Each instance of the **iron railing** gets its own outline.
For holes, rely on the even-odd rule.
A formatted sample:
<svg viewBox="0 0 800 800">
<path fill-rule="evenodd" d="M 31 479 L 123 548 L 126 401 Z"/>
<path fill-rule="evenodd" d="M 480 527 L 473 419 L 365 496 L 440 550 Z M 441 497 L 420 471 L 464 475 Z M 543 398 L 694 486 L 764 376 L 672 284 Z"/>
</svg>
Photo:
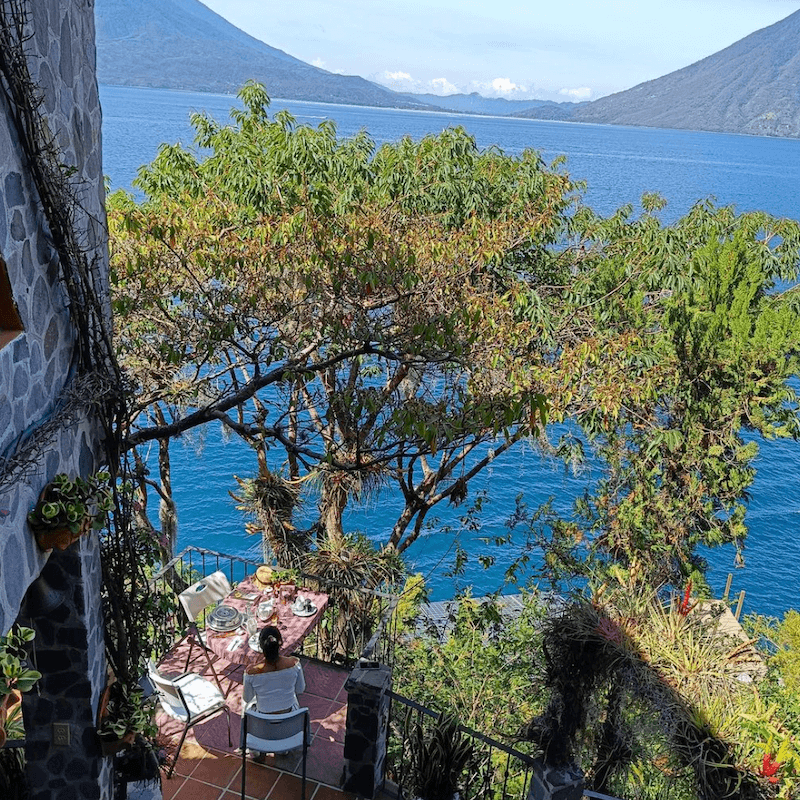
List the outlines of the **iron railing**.
<svg viewBox="0 0 800 800">
<path fill-rule="evenodd" d="M 536 757 L 460 724 L 458 731 L 470 739 L 473 747 L 473 756 L 461 779 L 461 800 L 527 800 Z M 397 786 L 399 800 L 410 800 L 413 796 L 409 783 L 408 765 L 409 761 L 409 732 L 412 726 L 419 722 L 425 728 L 434 724 L 439 715 L 435 712 L 408 698 L 390 691 L 391 705 L 390 720 L 387 747 L 387 762 L 386 777 Z"/>
<path fill-rule="evenodd" d="M 473 756 L 460 781 L 460 800 L 525 800 L 529 797 L 531 781 L 537 757 L 460 724 L 457 730 L 470 740 L 473 748 Z M 391 707 L 387 746 L 386 776 L 398 800 L 410 800 L 414 797 L 408 779 L 409 729 L 417 722 L 430 727 L 438 719 L 439 714 L 402 695 L 390 691 Z M 593 800 L 620 800 L 614 797 L 585 789 L 582 797 Z"/>
<path fill-rule="evenodd" d="M 392 667 L 394 660 L 394 644 L 397 622 L 394 612 L 398 601 L 398 595 L 360 587 L 352 587 L 337 581 L 314 575 L 301 573 L 301 581 L 309 588 L 327 593 L 330 599 L 320 624 L 304 641 L 301 654 L 343 666 L 351 666 L 360 658 L 379 661 Z M 161 643 L 168 649 L 186 631 L 187 621 L 176 595 L 193 582 L 217 570 L 224 572 L 231 583 L 235 584 L 255 572 L 261 562 L 190 545 L 163 566 L 151 579 L 152 586 L 166 598 L 173 599 L 152 639 Z M 152 656 L 157 660 L 167 653 L 155 651 Z"/>
</svg>

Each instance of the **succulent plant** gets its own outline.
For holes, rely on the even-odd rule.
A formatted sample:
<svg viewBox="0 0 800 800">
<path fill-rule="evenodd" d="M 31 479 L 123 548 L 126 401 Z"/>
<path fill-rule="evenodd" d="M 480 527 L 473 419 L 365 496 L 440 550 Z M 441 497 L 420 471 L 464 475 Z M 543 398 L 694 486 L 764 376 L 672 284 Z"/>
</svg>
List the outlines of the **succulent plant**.
<svg viewBox="0 0 800 800">
<path fill-rule="evenodd" d="M 89 522 L 92 529 L 100 529 L 105 525 L 107 513 L 113 508 L 113 496 L 109 484 L 110 474 L 102 471 L 86 478 L 78 477 L 72 478 L 63 473 L 56 475 L 50 484 L 46 487 L 33 510 L 28 513 L 28 522 L 35 531 L 67 529 L 74 535 L 79 535 Z"/>
</svg>

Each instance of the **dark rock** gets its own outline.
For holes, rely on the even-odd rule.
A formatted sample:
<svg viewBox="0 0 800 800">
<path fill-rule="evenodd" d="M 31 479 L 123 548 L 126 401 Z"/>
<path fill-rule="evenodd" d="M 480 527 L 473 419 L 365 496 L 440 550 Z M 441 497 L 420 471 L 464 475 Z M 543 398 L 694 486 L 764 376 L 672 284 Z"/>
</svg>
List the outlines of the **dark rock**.
<svg viewBox="0 0 800 800">
<path fill-rule="evenodd" d="M 35 269 L 31 251 L 31 247 L 30 240 L 26 240 L 23 245 L 22 254 L 22 270 L 25 281 L 28 285 L 33 285 L 35 274 Z"/>
<path fill-rule="evenodd" d="M 60 82 L 68 87 L 72 87 L 75 81 L 72 51 L 72 34 L 70 28 L 70 15 L 65 13 L 62 23 L 60 41 L 60 45 L 61 51 L 59 64 Z"/>
<path fill-rule="evenodd" d="M 59 775 L 63 772 L 65 764 L 65 758 L 64 754 L 60 752 L 55 752 L 47 761 L 46 765 L 51 775 L 55 776 Z"/>
<path fill-rule="evenodd" d="M 50 290 L 43 276 L 40 275 L 34 287 L 32 310 L 33 323 L 36 328 L 40 329 L 50 312 Z"/>
<path fill-rule="evenodd" d="M 16 210 L 12 218 L 11 227 L 11 237 L 16 241 L 23 241 L 26 237 L 26 230 L 22 213 L 18 210 Z"/>
<path fill-rule="evenodd" d="M 96 782 L 83 781 L 79 786 L 80 796 L 86 800 L 98 800 L 101 796 L 101 792 L 99 784 Z"/>
<path fill-rule="evenodd" d="M 55 650 L 38 650 L 38 665 L 40 670 L 44 675 L 43 680 L 46 681 L 49 688 L 49 681 L 53 679 L 62 672 L 68 671 L 71 667 L 71 661 L 68 654 L 63 651 Z"/>
<path fill-rule="evenodd" d="M 54 703 L 45 697 L 40 697 L 37 699 L 32 699 L 31 702 L 36 705 L 33 714 L 33 723 L 38 726 L 43 726 L 49 724 L 53 717 Z"/>
<path fill-rule="evenodd" d="M 64 775 L 68 780 L 76 781 L 86 776 L 87 770 L 87 765 L 85 760 L 78 758 L 73 758 L 66 766 L 64 770 Z"/>
<path fill-rule="evenodd" d="M 22 398 L 26 396 L 28 391 L 29 382 L 27 369 L 22 365 L 18 365 L 14 372 L 13 389 L 13 395 L 17 398 Z"/>
<path fill-rule="evenodd" d="M 6 205 L 10 208 L 24 205 L 25 201 L 21 174 L 17 172 L 12 172 L 6 176 L 4 183 Z"/>
<path fill-rule="evenodd" d="M 56 317 L 52 316 L 48 325 L 44 338 L 44 355 L 46 360 L 50 361 L 58 343 L 58 325 Z M 51 375 L 46 385 L 49 387 L 53 380 Z"/>
</svg>

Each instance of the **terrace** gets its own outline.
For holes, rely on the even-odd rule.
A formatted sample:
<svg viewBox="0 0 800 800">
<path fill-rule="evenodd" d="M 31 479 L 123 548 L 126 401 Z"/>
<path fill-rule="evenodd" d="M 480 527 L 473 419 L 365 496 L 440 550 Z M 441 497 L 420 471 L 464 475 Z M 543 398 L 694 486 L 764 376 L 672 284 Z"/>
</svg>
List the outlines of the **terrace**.
<svg viewBox="0 0 800 800">
<path fill-rule="evenodd" d="M 359 703 L 356 675 L 365 663 L 393 666 L 397 596 L 353 588 L 307 576 L 307 580 L 330 594 L 331 602 L 319 627 L 327 633 L 307 637 L 300 654 L 306 678 L 306 690 L 299 698 L 300 705 L 310 708 L 312 741 L 308 752 L 306 797 L 310 800 L 325 800 L 346 797 L 403 797 L 403 784 L 408 781 L 407 758 L 409 719 L 429 727 L 438 716 L 432 711 L 387 689 L 383 708 L 389 718 L 373 739 L 375 762 L 371 766 L 375 780 L 374 791 L 353 777 L 360 770 L 345 758 L 345 738 L 360 736 L 352 721 L 348 728 L 348 704 Z M 225 714 L 220 714 L 193 727 L 182 748 L 172 777 L 161 780 L 165 800 L 231 800 L 240 796 L 242 759 L 238 749 L 243 667 L 220 662 L 223 691 L 231 687 L 226 701 L 231 713 L 232 746 L 228 746 Z M 533 757 L 467 728 L 459 728 L 480 755 L 481 767 L 469 775 L 463 795 L 466 800 L 523 800 L 530 796 L 535 764 Z M 198 577 L 221 569 L 233 584 L 254 573 L 260 563 L 196 548 L 187 548 L 161 571 L 154 580 L 163 584 L 164 592 L 173 592 L 174 576 L 182 576 L 184 585 Z M 245 797 L 276 799 L 300 797 L 301 756 L 268 756 L 264 766 L 248 760 Z M 182 642 L 168 650 L 159 661 L 162 674 L 183 673 L 187 644 Z M 172 757 L 183 726 L 159 712 L 156 719 L 168 754 Z M 371 623 L 350 618 L 342 629 L 340 609 L 349 602 L 370 608 Z M 164 639 L 180 640 L 182 625 L 177 613 L 164 619 Z M 205 659 L 193 657 L 191 670 L 211 678 Z M 339 642 L 331 642 L 330 631 L 338 630 Z M 387 780 L 384 786 L 379 785 L 384 769 Z"/>
<path fill-rule="evenodd" d="M 231 710 L 233 746 L 228 746 L 225 715 L 219 715 L 193 727 L 182 748 L 173 776 L 162 780 L 163 800 L 230 800 L 241 795 L 241 758 L 238 749 L 238 725 L 241 708 L 241 668 L 227 670 L 222 677 L 223 688 L 232 688 L 226 702 Z M 308 688 L 299 698 L 300 705 L 309 708 L 311 715 L 311 744 L 308 753 L 306 797 L 310 800 L 330 800 L 355 796 L 339 790 L 344 762 L 343 753 L 347 697 L 344 686 L 349 670 L 312 659 L 302 658 Z M 300 797 L 301 756 L 269 756 L 265 765 L 248 762 L 246 776 L 246 797 L 279 800 Z M 161 665 L 162 672 L 182 672 L 188 647 L 184 644 L 169 653 Z M 173 751 L 183 727 L 160 711 L 158 721 L 161 735 L 170 740 Z M 207 676 L 204 661 L 194 660 L 192 669 Z"/>
</svg>

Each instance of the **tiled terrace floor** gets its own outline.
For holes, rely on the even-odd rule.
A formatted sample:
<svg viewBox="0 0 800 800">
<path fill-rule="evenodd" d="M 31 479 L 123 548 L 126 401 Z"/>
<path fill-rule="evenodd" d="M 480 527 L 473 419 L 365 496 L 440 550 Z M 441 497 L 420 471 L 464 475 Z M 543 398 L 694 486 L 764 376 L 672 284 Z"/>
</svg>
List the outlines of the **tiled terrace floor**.
<svg viewBox="0 0 800 800">
<path fill-rule="evenodd" d="M 242 669 L 220 661 L 215 664 L 224 688 L 232 687 L 227 699 L 231 714 L 231 730 L 232 746 L 228 746 L 226 715 L 222 713 L 194 726 L 187 737 L 172 777 L 162 776 L 163 800 L 233 800 L 240 797 L 242 759 L 238 752 L 241 705 Z M 307 689 L 299 698 L 300 706 L 310 709 L 312 741 L 308 751 L 306 800 L 343 800 L 356 797 L 339 790 L 343 767 L 343 748 L 347 698 L 344 689 L 347 671 L 324 663 L 302 659 Z M 247 760 L 245 797 L 261 800 L 297 800 L 300 796 L 301 755 L 267 756 L 267 764 L 263 766 Z M 162 736 L 172 744 L 171 759 L 183 726 L 159 711 L 157 719 Z M 182 673 L 186 656 L 186 645 L 180 645 L 158 667 L 165 675 Z M 194 648 L 190 669 L 213 679 L 202 655 Z"/>
</svg>

